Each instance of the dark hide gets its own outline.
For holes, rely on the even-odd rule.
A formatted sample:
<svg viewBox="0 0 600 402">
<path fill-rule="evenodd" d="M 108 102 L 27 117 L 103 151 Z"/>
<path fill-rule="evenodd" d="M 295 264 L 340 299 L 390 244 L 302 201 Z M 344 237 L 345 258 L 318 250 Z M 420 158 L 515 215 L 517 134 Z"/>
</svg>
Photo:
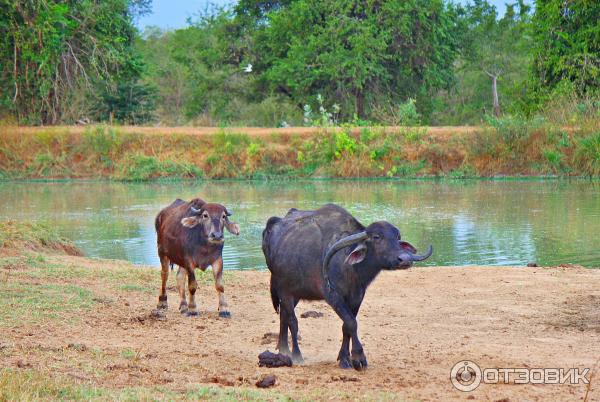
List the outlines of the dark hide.
<svg viewBox="0 0 600 402">
<path fill-rule="evenodd" d="M 341 367 L 367 368 L 367 361 L 357 334 L 356 318 L 367 288 L 381 270 L 389 270 L 407 268 L 415 261 L 424 259 L 430 256 L 416 256 L 414 246 L 400 240 L 400 231 L 386 221 L 377 222 L 365 227 L 344 209 L 336 205 L 329 204 L 315 211 L 290 210 L 284 218 L 273 217 L 269 219 L 263 234 L 262 246 L 268 268 L 271 272 L 271 296 L 274 308 L 280 315 L 279 349 L 281 353 L 290 353 L 287 339 L 288 327 L 292 335 L 292 358 L 297 362 L 303 360 L 297 342 L 298 325 L 294 310 L 300 299 L 315 300 L 325 299 L 343 321 L 343 341 L 338 357 Z M 351 235 L 361 240 L 332 251 L 333 245 Z M 350 338 L 352 341 L 352 354 L 349 353 Z"/>
</svg>

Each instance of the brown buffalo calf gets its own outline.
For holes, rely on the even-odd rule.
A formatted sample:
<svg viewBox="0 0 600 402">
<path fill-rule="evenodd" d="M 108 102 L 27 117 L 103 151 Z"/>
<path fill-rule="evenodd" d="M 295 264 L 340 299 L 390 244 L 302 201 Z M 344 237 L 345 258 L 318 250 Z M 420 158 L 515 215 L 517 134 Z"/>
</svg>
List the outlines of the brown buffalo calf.
<svg viewBox="0 0 600 402">
<path fill-rule="evenodd" d="M 181 299 L 179 311 L 192 316 L 199 314 L 195 301 L 195 294 L 197 287 L 194 269 L 199 268 L 203 271 L 212 266 L 216 289 L 219 297 L 219 316 L 224 317 L 230 316 L 225 299 L 222 277 L 223 264 L 222 253 L 224 242 L 223 228 L 236 235 L 239 235 L 239 226 L 229 221 L 230 214 L 224 205 L 207 202 L 197 198 L 189 202 L 178 199 L 162 210 L 156 217 L 155 224 L 157 235 L 157 247 L 162 269 L 161 275 L 162 283 L 159 299 L 158 308 L 168 308 L 166 290 L 166 285 L 169 273 L 169 265 L 174 264 L 178 265 L 177 280 L 178 288 Z M 188 280 L 189 302 L 186 301 L 185 280 L 187 275 Z"/>
</svg>

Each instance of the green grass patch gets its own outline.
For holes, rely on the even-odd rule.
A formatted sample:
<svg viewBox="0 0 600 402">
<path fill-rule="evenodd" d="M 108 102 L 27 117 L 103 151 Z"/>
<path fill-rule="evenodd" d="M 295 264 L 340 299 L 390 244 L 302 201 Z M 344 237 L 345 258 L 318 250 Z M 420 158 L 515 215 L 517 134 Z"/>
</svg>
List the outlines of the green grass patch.
<svg viewBox="0 0 600 402">
<path fill-rule="evenodd" d="M 127 284 L 123 284 L 118 286 L 118 290 L 126 292 L 136 292 L 149 293 L 153 293 L 157 290 L 153 287 L 143 286 L 138 284 L 128 283 Z"/>
<path fill-rule="evenodd" d="M 204 172 L 198 167 L 189 162 L 181 161 L 183 162 L 167 160 L 162 161 L 155 157 L 141 154 L 128 154 L 116 167 L 118 172 L 115 178 L 126 181 L 143 181 L 162 177 L 181 178 L 204 178 Z"/>
<path fill-rule="evenodd" d="M 57 231 L 48 225 L 41 223 L 9 221 L 0 221 L 0 247 L 17 248 L 21 251 L 31 249 L 35 250 L 44 249 L 48 249 L 62 251 L 72 255 L 81 255 L 72 242 L 60 236 Z"/>
<path fill-rule="evenodd" d="M 130 348 L 126 348 L 121 351 L 121 357 L 126 358 L 124 359 L 132 360 L 136 358 L 138 356 L 137 352 Z"/>
<path fill-rule="evenodd" d="M 190 400 L 233 401 L 245 400 L 252 401 L 287 401 L 292 399 L 279 393 L 275 390 L 262 391 L 245 388 L 223 388 L 208 386 L 192 387 L 183 391 L 176 391 L 163 387 L 139 387 L 114 389 L 99 387 L 89 383 L 76 383 L 65 378 L 58 377 L 36 370 L 5 369 L 0 369 L 0 400 L 5 401 L 63 400 L 76 401 L 119 401 Z"/>
<path fill-rule="evenodd" d="M 186 392 L 185 398 L 189 400 L 206 400 L 229 401 L 263 401 L 267 400 L 282 401 L 291 401 L 295 400 L 272 391 L 265 392 L 244 388 L 227 388 L 205 387 L 200 387 Z"/>
<path fill-rule="evenodd" d="M 579 167 L 589 176 L 600 176 L 600 131 L 591 135 L 580 138 L 576 143 L 575 160 Z"/>
<path fill-rule="evenodd" d="M 69 284 L 33 284 L 26 281 L 9 281 L 0 281 L 0 293 L 2 297 L 0 301 L 0 326 L 8 326 L 24 322 L 39 323 L 60 318 L 65 318 L 64 313 L 70 314 L 92 308 L 95 304 L 92 292 L 81 287 Z"/>
<path fill-rule="evenodd" d="M 229 156 L 234 156 L 244 149 L 250 145 L 251 141 L 250 137 L 245 134 L 232 133 L 228 133 L 221 131 L 213 135 L 212 139 L 213 145 L 213 150 L 218 154 L 223 154 Z"/>
</svg>

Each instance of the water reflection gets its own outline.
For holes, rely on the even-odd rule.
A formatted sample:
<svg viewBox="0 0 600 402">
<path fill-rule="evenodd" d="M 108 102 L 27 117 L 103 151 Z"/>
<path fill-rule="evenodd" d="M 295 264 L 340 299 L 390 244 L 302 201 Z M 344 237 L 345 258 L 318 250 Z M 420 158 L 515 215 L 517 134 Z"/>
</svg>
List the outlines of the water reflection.
<svg viewBox="0 0 600 402">
<path fill-rule="evenodd" d="M 228 236 L 224 252 L 226 269 L 253 269 L 265 267 L 260 245 L 261 234 L 266 220 L 273 215 L 283 215 L 289 208 L 314 209 L 328 202 L 340 203 L 365 224 L 384 218 L 400 227 L 404 238 L 423 250 L 431 243 L 435 250 L 427 265 L 502 265 L 523 264 L 533 261 L 543 264 L 578 263 L 589 266 L 600 266 L 600 186 L 598 182 L 581 181 L 493 181 L 438 182 L 429 181 L 360 181 L 251 182 L 199 182 L 132 184 L 100 182 L 24 182 L 0 183 L 0 219 L 47 221 L 56 226 L 60 232 L 72 239 L 90 256 L 123 259 L 142 264 L 158 265 L 153 220 L 158 211 L 177 197 L 188 199 L 198 195 L 207 200 L 225 203 L 242 229 L 241 237 Z"/>
</svg>

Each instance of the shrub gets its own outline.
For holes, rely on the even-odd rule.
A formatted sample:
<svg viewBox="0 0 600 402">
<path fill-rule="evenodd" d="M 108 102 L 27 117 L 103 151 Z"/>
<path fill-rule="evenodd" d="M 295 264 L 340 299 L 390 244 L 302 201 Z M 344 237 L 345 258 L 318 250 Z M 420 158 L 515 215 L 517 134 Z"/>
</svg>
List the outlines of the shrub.
<svg viewBox="0 0 600 402">
<path fill-rule="evenodd" d="M 401 132 L 405 139 L 409 142 L 415 143 L 420 142 L 425 135 L 426 133 L 426 129 L 424 128 L 410 128 L 408 129 L 403 129 Z"/>
<path fill-rule="evenodd" d="M 575 161 L 584 174 L 592 176 L 600 176 L 600 131 L 594 134 L 578 139 L 576 142 Z"/>
<path fill-rule="evenodd" d="M 232 107 L 236 108 L 235 118 L 231 121 L 229 125 L 242 126 L 267 127 L 280 127 L 292 125 L 299 125 L 302 121 L 302 114 L 298 107 L 289 100 L 281 96 L 270 96 L 257 103 L 233 102 Z"/>
<path fill-rule="evenodd" d="M 487 116 L 487 121 L 489 125 L 495 128 L 500 138 L 505 144 L 510 146 L 515 144 L 516 142 L 526 138 L 529 136 L 529 122 L 524 118 L 512 116 L 496 117 Z"/>
<path fill-rule="evenodd" d="M 547 163 L 555 173 L 563 171 L 562 165 L 563 163 L 564 154 L 558 150 L 554 149 L 543 149 L 543 155 Z"/>
<path fill-rule="evenodd" d="M 420 125 L 421 121 L 421 116 L 418 112 L 416 108 L 416 103 L 415 99 L 409 98 L 407 101 L 398 105 L 398 116 L 400 125 L 411 126 Z"/>
<path fill-rule="evenodd" d="M 35 155 L 32 163 L 29 168 L 30 172 L 42 177 L 47 176 L 59 175 L 60 176 L 67 176 L 70 174 L 70 170 L 64 166 L 68 156 L 64 153 L 56 157 L 53 153 L 48 151 L 49 152 L 43 152 Z"/>
<path fill-rule="evenodd" d="M 194 178 L 202 178 L 204 175 L 202 170 L 196 166 L 188 162 L 162 161 L 152 156 L 137 154 L 133 154 L 125 158 L 121 163 L 120 172 L 117 178 L 122 180 L 131 181 L 142 181 L 154 178 L 163 177 Z"/>
<path fill-rule="evenodd" d="M 233 156 L 238 154 L 246 147 L 251 143 L 250 138 L 247 134 L 228 133 L 221 131 L 213 135 L 213 152 L 220 154 L 224 154 L 228 156 Z"/>
<path fill-rule="evenodd" d="M 477 176 L 477 174 L 475 170 L 472 166 L 466 165 L 464 165 L 460 167 L 460 168 L 452 170 L 448 173 L 448 177 L 452 179 L 458 179 L 473 178 Z"/>
<path fill-rule="evenodd" d="M 394 165 L 386 174 L 389 177 L 404 177 L 404 178 L 417 176 L 426 166 L 425 160 L 421 160 L 417 162 L 401 162 Z"/>
<path fill-rule="evenodd" d="M 333 136 L 334 144 L 334 152 L 335 158 L 340 159 L 343 153 L 350 155 L 354 154 L 357 148 L 357 141 L 348 134 L 349 130 L 344 130 L 339 132 L 335 132 Z"/>
<path fill-rule="evenodd" d="M 246 151 L 248 157 L 253 157 L 257 155 L 260 151 L 260 144 L 258 143 L 252 142 L 247 146 Z"/>
<path fill-rule="evenodd" d="M 115 129 L 111 127 L 99 126 L 93 128 L 87 128 L 83 134 L 83 151 L 88 152 L 91 150 L 102 157 L 106 157 L 114 151 L 118 150 L 122 144 L 122 140 Z"/>
<path fill-rule="evenodd" d="M 498 134 L 496 130 L 486 129 L 476 131 L 472 136 L 471 139 L 467 144 L 468 153 L 473 156 L 479 156 L 488 155 L 492 154 L 497 151 L 498 145 Z"/>
<path fill-rule="evenodd" d="M 373 111 L 376 120 L 386 125 L 397 126 L 417 126 L 421 124 L 421 119 L 422 117 L 417 110 L 415 99 L 409 98 L 407 101 L 399 104 L 393 104 L 389 103 L 384 106 L 376 107 Z"/>
</svg>

